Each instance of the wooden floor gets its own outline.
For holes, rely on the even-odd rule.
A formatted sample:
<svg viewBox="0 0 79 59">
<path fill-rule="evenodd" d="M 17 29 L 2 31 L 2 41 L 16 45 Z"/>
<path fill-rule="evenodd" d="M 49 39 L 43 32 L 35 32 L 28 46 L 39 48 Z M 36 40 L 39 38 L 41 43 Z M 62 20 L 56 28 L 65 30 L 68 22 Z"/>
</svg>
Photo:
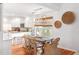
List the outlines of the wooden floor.
<svg viewBox="0 0 79 59">
<path fill-rule="evenodd" d="M 57 48 L 60 50 L 62 56 L 63 55 L 71 55 L 75 54 L 75 51 L 65 49 L 61 48 Z"/>
</svg>

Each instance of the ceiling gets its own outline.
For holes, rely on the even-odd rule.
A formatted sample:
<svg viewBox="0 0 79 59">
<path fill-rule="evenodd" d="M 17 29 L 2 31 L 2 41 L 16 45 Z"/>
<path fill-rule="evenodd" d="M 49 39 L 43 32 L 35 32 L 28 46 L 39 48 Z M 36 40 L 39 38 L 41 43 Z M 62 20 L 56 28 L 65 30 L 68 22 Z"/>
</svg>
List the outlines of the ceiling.
<svg viewBox="0 0 79 59">
<path fill-rule="evenodd" d="M 58 3 L 4 3 L 3 6 L 3 16 L 29 16 L 37 14 L 46 14 L 44 13 L 55 11 L 53 12 L 58 11 L 59 11 L 62 6 L 62 4 Z"/>
<path fill-rule="evenodd" d="M 69 9 L 67 10 L 71 9 L 75 9 L 79 10 L 79 4 L 75 3 L 5 3 L 1 4 L 3 5 L 3 11 L 2 9 L 3 13 L 2 11 L 4 17 L 5 16 L 26 16 L 24 17 L 28 16 L 39 15 L 39 14 L 44 15 L 46 15 L 49 14 L 47 15 L 51 14 L 49 15 L 56 13 L 57 13 L 64 8 L 65 9 Z"/>
</svg>

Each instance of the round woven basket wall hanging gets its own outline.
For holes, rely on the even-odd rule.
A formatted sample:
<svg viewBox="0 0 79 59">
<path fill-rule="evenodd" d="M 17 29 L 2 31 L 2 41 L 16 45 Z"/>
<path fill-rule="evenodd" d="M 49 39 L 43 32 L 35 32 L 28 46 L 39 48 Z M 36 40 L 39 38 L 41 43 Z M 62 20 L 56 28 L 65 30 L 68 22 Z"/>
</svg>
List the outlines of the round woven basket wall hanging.
<svg viewBox="0 0 79 59">
<path fill-rule="evenodd" d="M 54 26 L 57 28 L 61 28 L 62 24 L 58 19 L 56 22 L 55 20 Z"/>
<path fill-rule="evenodd" d="M 75 20 L 75 14 L 73 12 L 69 11 L 68 11 L 64 13 L 62 17 L 62 20 L 64 24 L 72 24 Z"/>
</svg>

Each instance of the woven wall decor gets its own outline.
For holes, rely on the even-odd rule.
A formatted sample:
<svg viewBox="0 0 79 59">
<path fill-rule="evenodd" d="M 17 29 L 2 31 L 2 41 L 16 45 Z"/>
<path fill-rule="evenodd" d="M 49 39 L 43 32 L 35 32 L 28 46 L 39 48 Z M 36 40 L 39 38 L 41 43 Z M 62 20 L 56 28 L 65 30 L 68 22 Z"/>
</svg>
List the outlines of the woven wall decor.
<svg viewBox="0 0 79 59">
<path fill-rule="evenodd" d="M 62 24 L 61 21 L 57 20 L 56 22 L 55 20 L 54 26 L 57 28 L 61 28 Z"/>
<path fill-rule="evenodd" d="M 72 24 L 74 22 L 75 18 L 75 14 L 73 12 L 69 11 L 68 11 L 64 13 L 62 17 L 62 20 L 64 24 Z"/>
</svg>

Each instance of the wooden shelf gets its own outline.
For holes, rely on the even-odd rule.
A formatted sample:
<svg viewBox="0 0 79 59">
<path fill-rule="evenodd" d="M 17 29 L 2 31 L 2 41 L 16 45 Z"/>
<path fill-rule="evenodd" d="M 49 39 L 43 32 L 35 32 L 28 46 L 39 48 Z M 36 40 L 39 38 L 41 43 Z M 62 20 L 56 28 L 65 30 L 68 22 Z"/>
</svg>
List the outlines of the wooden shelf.
<svg viewBox="0 0 79 59">
<path fill-rule="evenodd" d="M 36 26 L 44 26 L 42 27 L 53 26 L 51 25 L 33 25 Z"/>
</svg>

